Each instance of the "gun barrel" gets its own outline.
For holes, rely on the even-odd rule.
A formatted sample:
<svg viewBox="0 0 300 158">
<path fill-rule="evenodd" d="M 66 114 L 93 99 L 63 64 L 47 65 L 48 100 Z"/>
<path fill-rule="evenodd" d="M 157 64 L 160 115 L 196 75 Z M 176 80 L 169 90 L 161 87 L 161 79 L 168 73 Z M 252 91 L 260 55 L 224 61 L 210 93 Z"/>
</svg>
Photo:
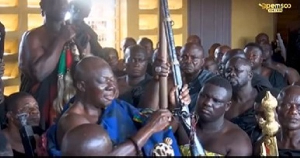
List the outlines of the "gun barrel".
<svg viewBox="0 0 300 158">
<path fill-rule="evenodd" d="M 168 49 L 169 58 L 171 65 L 173 75 L 173 79 L 174 83 L 178 88 L 176 91 L 177 104 L 181 110 L 180 119 L 187 133 L 190 134 L 191 142 L 190 146 L 191 152 L 193 156 L 199 156 L 203 155 L 204 157 L 204 150 L 200 142 L 197 137 L 191 122 L 192 121 L 189 109 L 187 106 L 181 106 L 182 104 L 180 101 L 179 97 L 179 93 L 183 86 L 183 84 L 180 67 L 179 61 L 178 61 L 176 52 L 175 47 L 174 37 L 172 27 L 172 23 L 173 23 L 170 16 L 168 4 L 168 0 L 160 0 L 161 10 L 163 18 L 164 30 L 164 31 L 166 38 Z"/>
</svg>

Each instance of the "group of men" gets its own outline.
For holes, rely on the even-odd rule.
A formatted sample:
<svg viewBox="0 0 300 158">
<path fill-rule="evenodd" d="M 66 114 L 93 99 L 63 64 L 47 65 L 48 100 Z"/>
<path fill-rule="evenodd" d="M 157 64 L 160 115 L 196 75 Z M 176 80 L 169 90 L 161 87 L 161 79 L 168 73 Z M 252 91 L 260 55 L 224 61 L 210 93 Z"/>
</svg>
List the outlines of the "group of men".
<svg viewBox="0 0 300 158">
<path fill-rule="evenodd" d="M 5 118 L 0 137 L 0 155 L 26 156 L 19 130 L 21 125 L 17 117 L 23 113 L 28 114 L 27 124 L 34 127 L 36 144 L 34 148 L 36 156 L 186 156 L 191 155 L 190 147 L 191 137 L 178 117 L 171 112 L 177 107 L 175 91 L 177 87 L 174 84 L 170 67 L 171 63 L 162 60 L 158 48 L 154 48 L 151 39 L 143 38 L 138 41 L 129 37 L 122 42 L 122 50 L 125 59 L 119 59 L 117 51 L 112 48 L 102 48 L 97 41 L 97 37 L 91 28 L 82 20 L 89 15 L 91 2 L 86 0 L 74 0 L 69 3 L 65 0 L 41 0 L 40 4 L 45 22 L 42 26 L 24 33 L 20 44 L 19 57 L 19 66 L 22 73 L 20 91 L 3 99 L 1 106 L 5 108 Z M 201 39 L 195 35 L 189 36 L 185 44 L 176 48 L 184 85 L 180 92 L 179 99 L 197 119 L 194 129 L 206 156 L 245 156 L 260 155 L 261 141 L 264 137 L 257 118 L 264 115 L 261 111 L 260 105 L 262 100 L 268 91 L 277 98 L 278 104 L 276 114 L 281 127 L 276 137 L 279 155 L 299 155 L 300 115 L 299 103 L 300 91 L 298 84 L 300 78 L 298 72 L 294 69 L 273 61 L 271 57 L 273 52 L 267 35 L 262 33 L 257 36 L 254 43 L 249 43 L 242 49 L 232 49 L 228 46 L 216 43 L 210 48 L 207 58 L 201 43 Z M 159 84 L 159 77 L 168 77 L 167 88 L 169 94 L 168 99 L 168 105 L 160 105 Z M 69 8 L 72 14 L 71 19 L 66 22 L 64 18 Z M 163 110 L 159 107 L 169 107 Z"/>
</svg>

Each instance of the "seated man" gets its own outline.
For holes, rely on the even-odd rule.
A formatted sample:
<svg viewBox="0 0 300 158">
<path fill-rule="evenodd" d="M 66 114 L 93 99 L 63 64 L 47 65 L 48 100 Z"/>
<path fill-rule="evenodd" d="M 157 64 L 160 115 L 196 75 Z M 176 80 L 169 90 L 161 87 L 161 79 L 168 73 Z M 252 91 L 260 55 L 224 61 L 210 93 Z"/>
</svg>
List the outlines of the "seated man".
<svg viewBox="0 0 300 158">
<path fill-rule="evenodd" d="M 147 67 L 148 61 L 147 52 L 145 48 L 139 45 L 135 45 L 133 46 L 129 46 L 126 50 L 125 58 L 126 68 L 126 72 L 127 74 L 124 80 L 119 78 L 118 83 L 120 94 L 120 95 L 119 99 L 123 100 L 127 102 L 136 107 L 139 104 L 141 95 L 144 93 L 145 88 L 147 84 L 152 78 L 146 71 L 147 71 Z"/>
<path fill-rule="evenodd" d="M 229 110 L 231 105 L 232 88 L 229 82 L 225 79 L 219 76 L 217 76 L 210 79 L 205 83 L 200 92 L 198 97 L 196 111 L 199 117 L 196 129 L 197 134 L 202 143 L 203 147 L 206 151 L 206 156 L 252 156 L 252 147 L 251 142 L 249 138 L 245 132 L 236 125 L 225 119 L 224 116 L 225 112 Z"/>
<path fill-rule="evenodd" d="M 258 103 L 262 100 L 258 100 L 262 94 L 263 97 L 267 91 L 259 91 L 253 87 L 251 82 L 253 77 L 253 74 L 251 70 L 251 66 L 250 62 L 246 59 L 238 57 L 234 57 L 228 61 L 225 67 L 225 78 L 229 80 L 233 88 L 233 92 L 232 103 L 231 108 L 225 113 L 225 118 L 236 124 L 246 132 L 251 139 L 252 143 L 255 143 L 258 139 L 260 135 L 253 134 L 261 131 L 257 131 L 256 128 L 258 124 L 255 115 L 254 104 Z"/>
<path fill-rule="evenodd" d="M 260 75 L 256 73 L 253 73 L 252 81 L 252 86 L 259 92 L 264 92 L 271 89 L 275 91 L 277 90 L 277 93 L 279 93 L 279 90 L 273 88 L 273 87 L 269 81 Z M 220 73 L 220 75 L 224 76 L 225 70 L 225 66 L 227 62 L 231 59 L 235 57 L 239 57 L 242 58 L 247 59 L 245 54 L 243 50 L 239 49 L 233 49 L 227 52 L 226 52 L 222 58 L 221 64 L 222 66 L 220 67 L 224 70 L 220 70 L 224 73 Z"/>
<path fill-rule="evenodd" d="M 165 131 L 162 130 L 170 125 L 170 119 L 173 115 L 167 110 L 160 110 L 153 113 L 149 119 L 146 114 L 141 112 L 126 102 L 115 99 L 118 95 L 116 80 L 109 65 L 103 60 L 97 57 L 86 57 L 79 62 L 76 67 L 74 73 L 74 83 L 76 86 L 76 95 L 74 100 L 68 104 L 66 109 L 58 121 L 58 123 L 52 126 L 47 132 L 48 148 L 51 156 L 61 156 L 60 149 L 64 135 L 70 130 L 82 124 L 90 123 L 93 124 L 98 124 L 106 130 L 114 146 L 118 146 L 112 151 L 111 155 L 126 156 L 142 155 L 151 156 L 156 149 L 155 144 L 163 142 L 163 139 L 170 138 L 173 140 L 172 146 L 174 155 L 180 155 L 179 149 L 171 128 Z"/>
<path fill-rule="evenodd" d="M 38 105 L 35 99 L 30 94 L 23 92 L 18 92 L 13 94 L 12 94 L 7 98 L 6 103 L 7 101 L 6 107 L 7 111 L 6 115 L 8 122 L 7 128 L 4 129 L 3 132 L 8 141 L 8 142 L 11 146 L 13 153 L 14 156 L 19 156 L 21 157 L 26 156 L 22 141 L 19 130 L 21 128 L 21 124 L 18 118 L 18 115 L 24 113 L 28 114 L 27 120 L 27 124 L 31 126 L 38 126 L 39 124 L 40 118 L 40 114 Z M 38 146 L 39 136 L 35 135 L 36 141 L 36 145 L 36 150 Z"/>
<path fill-rule="evenodd" d="M 95 124 L 83 124 L 74 128 L 65 134 L 64 138 L 63 138 L 61 150 L 62 154 L 62 156 L 106 156 L 111 152 L 113 147 L 110 139 L 108 135 L 104 129 L 100 126 Z"/>
<path fill-rule="evenodd" d="M 272 60 L 272 56 L 273 52 L 272 47 L 270 44 L 264 44 L 260 45 L 262 46 L 264 53 L 265 58 L 264 61 L 263 65 L 267 67 L 269 67 L 278 71 L 286 78 L 287 78 L 288 84 L 290 85 L 300 80 L 300 76 L 297 70 L 293 69 L 295 68 L 287 67 L 286 65 L 276 62 Z"/>
<path fill-rule="evenodd" d="M 298 86 L 291 86 L 284 88 L 280 93 L 277 98 L 278 102 L 277 113 L 278 115 L 278 119 L 281 126 L 281 132 L 278 136 L 277 138 L 277 142 L 279 150 L 279 156 L 300 156 L 300 140 L 299 142 L 300 136 L 300 110 L 299 112 L 300 106 L 300 87 Z"/>
<path fill-rule="evenodd" d="M 246 54 L 246 57 L 251 61 L 252 69 L 253 72 L 258 74 L 264 77 L 269 80 L 273 87 L 278 89 L 280 90 L 286 86 L 287 85 L 287 81 L 286 80 L 282 74 L 276 70 L 268 67 L 262 66 L 263 60 L 263 51 L 261 47 L 257 44 L 253 43 L 250 43 L 246 45 L 244 50 Z"/>
</svg>

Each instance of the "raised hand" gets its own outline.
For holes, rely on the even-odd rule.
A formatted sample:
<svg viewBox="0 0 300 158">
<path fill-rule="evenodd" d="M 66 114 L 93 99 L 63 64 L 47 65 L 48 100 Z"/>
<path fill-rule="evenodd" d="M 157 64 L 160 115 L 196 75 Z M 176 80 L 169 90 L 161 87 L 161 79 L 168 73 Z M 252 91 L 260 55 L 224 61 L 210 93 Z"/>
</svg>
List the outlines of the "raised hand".
<svg viewBox="0 0 300 158">
<path fill-rule="evenodd" d="M 69 41 L 75 37 L 76 35 L 76 30 L 75 26 L 71 25 L 67 24 L 69 25 L 63 25 L 60 30 L 60 36 L 65 42 Z"/>
<path fill-rule="evenodd" d="M 189 89 L 187 84 L 185 84 L 181 90 L 179 97 L 180 100 L 183 105 L 184 106 L 188 106 L 190 104 L 191 100 L 189 93 Z M 175 108 L 176 108 L 176 95 L 175 95 L 177 87 L 176 86 L 172 88 L 169 94 L 169 103 L 170 101 L 169 109 L 171 109 L 171 110 Z"/>
<path fill-rule="evenodd" d="M 167 77 L 169 75 L 170 71 L 170 67 L 169 63 L 167 63 L 158 58 L 154 61 L 153 66 L 153 77 L 154 75 L 155 79 L 159 79 L 159 77 Z"/>
</svg>

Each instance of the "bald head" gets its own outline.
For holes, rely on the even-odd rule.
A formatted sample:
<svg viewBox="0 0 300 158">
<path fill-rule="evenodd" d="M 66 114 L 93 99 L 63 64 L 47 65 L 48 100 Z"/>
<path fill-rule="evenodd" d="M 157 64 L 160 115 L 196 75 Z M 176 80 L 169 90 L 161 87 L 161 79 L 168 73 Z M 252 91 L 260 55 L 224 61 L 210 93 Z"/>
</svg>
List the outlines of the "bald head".
<svg viewBox="0 0 300 158">
<path fill-rule="evenodd" d="M 232 49 L 228 51 L 223 55 L 221 62 L 224 64 L 226 64 L 228 61 L 229 60 L 234 57 L 246 58 L 244 51 L 241 49 Z"/>
<path fill-rule="evenodd" d="M 200 37 L 196 35 L 192 35 L 188 37 L 187 42 L 188 43 L 193 43 L 198 45 L 202 45 Z"/>
<path fill-rule="evenodd" d="M 292 85 L 292 86 L 285 87 L 280 93 L 277 98 L 278 102 L 277 113 L 279 122 L 282 128 L 282 129 L 287 131 L 291 130 L 295 131 L 296 130 L 300 130 L 300 110 L 299 112 L 300 106 L 300 87 L 296 85 Z"/>
<path fill-rule="evenodd" d="M 292 85 L 288 86 L 282 89 L 279 94 L 277 98 L 279 100 L 277 101 L 284 99 L 284 98 L 292 95 L 296 95 L 300 96 L 300 86 L 296 85 Z"/>
<path fill-rule="evenodd" d="M 230 47 L 226 45 L 222 45 L 222 46 L 217 47 L 214 52 L 214 57 L 217 63 L 220 63 L 224 54 L 230 50 L 232 49 Z"/>
<path fill-rule="evenodd" d="M 214 53 L 216 49 L 217 48 L 222 45 L 219 43 L 215 43 L 210 47 L 209 52 L 209 57 L 214 57 Z"/>
<path fill-rule="evenodd" d="M 181 54 L 184 54 L 185 52 L 192 51 L 196 51 L 204 57 L 204 50 L 202 46 L 195 43 L 187 43 L 182 47 L 181 52 Z"/>
<path fill-rule="evenodd" d="M 78 126 L 66 133 L 66 134 L 63 139 L 61 148 L 62 156 L 104 156 L 108 154 L 112 151 L 112 143 L 108 135 L 104 129 L 100 126 L 96 124 L 84 124 L 79 126 Z"/>
<path fill-rule="evenodd" d="M 75 82 L 80 81 L 86 81 L 90 79 L 95 77 L 95 75 L 98 75 L 94 72 L 108 71 L 112 71 L 109 65 L 104 59 L 94 56 L 84 57 L 81 61 L 80 60 L 77 64 L 74 71 L 74 78 Z"/>
</svg>

